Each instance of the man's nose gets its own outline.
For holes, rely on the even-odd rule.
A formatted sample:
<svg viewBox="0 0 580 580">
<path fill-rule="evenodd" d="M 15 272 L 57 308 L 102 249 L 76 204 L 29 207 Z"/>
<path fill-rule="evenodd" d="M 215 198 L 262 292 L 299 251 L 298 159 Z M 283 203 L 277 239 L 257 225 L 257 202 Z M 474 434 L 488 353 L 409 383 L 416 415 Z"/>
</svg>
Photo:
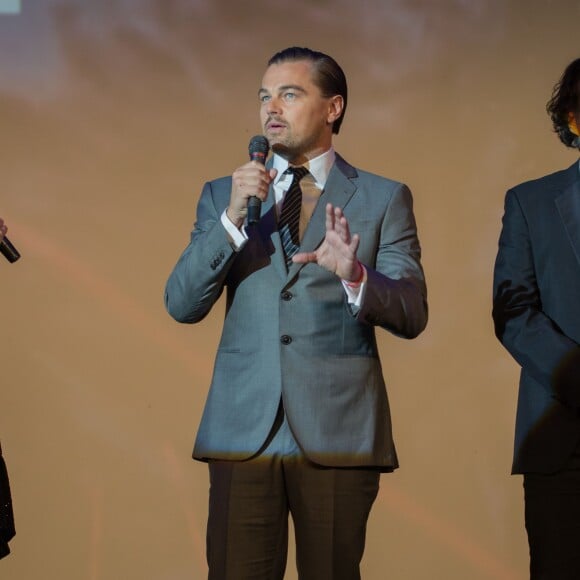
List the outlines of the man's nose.
<svg viewBox="0 0 580 580">
<path fill-rule="evenodd" d="M 266 106 L 266 112 L 269 114 L 274 114 L 279 113 L 280 109 L 279 103 L 279 99 L 274 97 L 272 97 L 267 101 Z"/>
</svg>

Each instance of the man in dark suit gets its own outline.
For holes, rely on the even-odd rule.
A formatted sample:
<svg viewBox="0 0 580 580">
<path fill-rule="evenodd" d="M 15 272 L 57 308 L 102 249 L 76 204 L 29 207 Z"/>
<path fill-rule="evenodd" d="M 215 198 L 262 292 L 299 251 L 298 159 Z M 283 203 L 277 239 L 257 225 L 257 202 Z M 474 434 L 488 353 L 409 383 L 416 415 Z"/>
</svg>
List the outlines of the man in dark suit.
<svg viewBox="0 0 580 580">
<path fill-rule="evenodd" d="M 580 180 L 579 166 L 576 162 L 567 169 L 520 185 L 508 191 L 495 269 L 493 315 L 497 337 L 522 367 L 517 411 L 513 473 L 524 474 L 525 520 L 529 543 L 531 579 L 563 580 L 580 578 Z M 547 108 L 561 141 L 569 147 L 579 148 L 578 126 L 580 106 L 580 58 L 570 64 L 555 87 Z"/>
<path fill-rule="evenodd" d="M 11 495 L 8 475 L 2 452 L 0 445 L 0 559 L 5 557 L 10 553 L 9 542 L 15 535 L 15 530 Z"/>
<path fill-rule="evenodd" d="M 427 321 L 426 292 L 410 192 L 405 185 L 354 168 L 333 151 L 332 137 L 340 128 L 347 102 L 346 78 L 337 63 L 327 55 L 304 48 L 289 48 L 270 58 L 259 92 L 261 124 L 275 156 L 265 165 L 252 161 L 235 170 L 232 176 L 205 183 L 191 240 L 168 279 L 165 297 L 167 311 L 179 322 L 194 323 L 203 319 L 225 288 L 227 292 L 226 315 L 209 394 L 194 448 L 194 458 L 208 461 L 211 485 L 208 530 L 209 579 L 282 579 L 286 563 L 288 512 L 292 514 L 296 532 L 297 564 L 301 580 L 352 580 L 360 578 L 359 565 L 363 552 L 367 517 L 378 490 L 379 473 L 398 467 L 392 436 L 390 416 L 374 330 L 376 325 L 407 339 L 421 333 Z M 253 196 L 262 200 L 262 217 L 255 226 L 246 225 L 248 199 Z"/>
<path fill-rule="evenodd" d="M 15 534 L 11 495 L 7 470 L 2 454 L 2 450 L 0 445 L 0 559 L 6 556 L 10 553 L 8 542 L 13 538 Z M 0 219 L 0 243 L 2 243 L 7 232 L 7 227 L 1 217 Z"/>
</svg>

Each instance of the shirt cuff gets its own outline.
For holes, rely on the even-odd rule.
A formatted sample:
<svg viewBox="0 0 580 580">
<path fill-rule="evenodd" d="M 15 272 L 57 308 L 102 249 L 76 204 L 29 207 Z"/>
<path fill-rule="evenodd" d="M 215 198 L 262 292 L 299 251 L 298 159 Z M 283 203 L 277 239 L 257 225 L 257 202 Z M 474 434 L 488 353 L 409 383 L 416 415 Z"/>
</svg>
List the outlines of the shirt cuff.
<svg viewBox="0 0 580 580">
<path fill-rule="evenodd" d="M 221 214 L 221 222 L 226 230 L 228 236 L 228 240 L 233 249 L 237 252 L 241 250 L 247 241 L 248 239 L 244 226 L 241 230 L 236 227 L 227 216 L 227 209 Z"/>
<path fill-rule="evenodd" d="M 356 307 L 360 308 L 363 302 L 366 289 L 367 275 L 367 271 L 364 265 L 360 264 L 363 269 L 363 277 L 362 281 L 359 285 L 355 286 L 349 285 L 347 281 L 341 280 L 342 284 L 347 296 L 348 303 Z"/>
</svg>

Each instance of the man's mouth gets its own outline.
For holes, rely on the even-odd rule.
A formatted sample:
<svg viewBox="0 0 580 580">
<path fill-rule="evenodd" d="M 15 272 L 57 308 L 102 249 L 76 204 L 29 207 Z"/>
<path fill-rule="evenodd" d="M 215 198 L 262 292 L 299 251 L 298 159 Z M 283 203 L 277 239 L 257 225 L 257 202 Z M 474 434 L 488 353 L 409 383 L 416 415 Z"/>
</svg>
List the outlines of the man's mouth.
<svg viewBox="0 0 580 580">
<path fill-rule="evenodd" d="M 286 127 L 287 126 L 283 123 L 279 121 L 273 120 L 266 122 L 266 129 L 269 130 L 274 130 L 274 131 L 282 129 Z"/>
</svg>

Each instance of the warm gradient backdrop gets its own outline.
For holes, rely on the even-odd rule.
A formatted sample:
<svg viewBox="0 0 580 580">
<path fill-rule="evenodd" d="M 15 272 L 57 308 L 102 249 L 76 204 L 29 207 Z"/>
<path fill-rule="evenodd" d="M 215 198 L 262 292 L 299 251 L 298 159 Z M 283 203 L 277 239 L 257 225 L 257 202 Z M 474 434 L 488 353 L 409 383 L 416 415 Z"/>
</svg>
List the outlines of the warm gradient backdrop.
<svg viewBox="0 0 580 580">
<path fill-rule="evenodd" d="M 221 324 L 222 304 L 196 327 L 178 326 L 164 311 L 162 297 L 165 280 L 188 239 L 199 191 L 205 179 L 227 174 L 246 161 L 248 139 L 259 130 L 256 95 L 267 58 L 278 49 L 298 43 L 328 52 L 342 64 L 350 83 L 349 111 L 336 147 L 352 164 L 408 183 L 414 193 L 430 299 L 430 323 L 423 336 L 409 343 L 379 332 L 402 469 L 382 478 L 382 488 L 370 520 L 363 570 L 365 580 L 525 580 L 527 558 L 520 477 L 509 477 L 517 367 L 494 339 L 491 321 L 491 278 L 506 188 L 518 182 L 568 166 L 578 157 L 558 144 L 543 109 L 552 86 L 568 62 L 579 55 L 580 2 L 568 0 L 230 0 L 21 0 L 21 14 L 0 15 L 0 211 L 23 258 L 13 266 L 0 260 L 0 435 L 12 482 L 17 529 L 11 556 L 0 562 L 0 577 L 9 580 L 188 580 L 205 578 L 204 542 L 208 480 L 205 466 L 189 458 L 206 392 Z M 292 558 L 286 577 L 296 579 Z"/>
</svg>

